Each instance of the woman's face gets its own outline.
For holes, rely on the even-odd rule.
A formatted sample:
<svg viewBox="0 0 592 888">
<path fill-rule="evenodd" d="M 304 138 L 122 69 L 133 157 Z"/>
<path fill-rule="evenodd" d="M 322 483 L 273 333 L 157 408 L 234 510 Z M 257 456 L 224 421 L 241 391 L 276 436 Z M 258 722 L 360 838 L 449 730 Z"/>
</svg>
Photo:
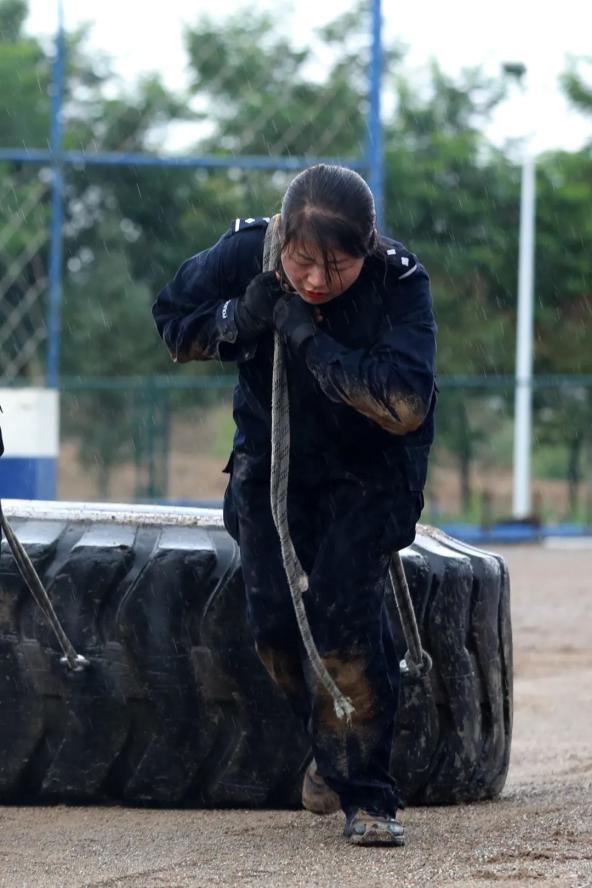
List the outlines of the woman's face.
<svg viewBox="0 0 592 888">
<path fill-rule="evenodd" d="M 294 289 L 306 302 L 316 305 L 327 303 L 341 295 L 357 280 L 364 263 L 364 257 L 354 257 L 338 250 L 329 253 L 331 276 L 327 278 L 322 252 L 315 245 L 307 243 L 289 245 L 282 253 L 281 258 L 284 271 Z"/>
</svg>

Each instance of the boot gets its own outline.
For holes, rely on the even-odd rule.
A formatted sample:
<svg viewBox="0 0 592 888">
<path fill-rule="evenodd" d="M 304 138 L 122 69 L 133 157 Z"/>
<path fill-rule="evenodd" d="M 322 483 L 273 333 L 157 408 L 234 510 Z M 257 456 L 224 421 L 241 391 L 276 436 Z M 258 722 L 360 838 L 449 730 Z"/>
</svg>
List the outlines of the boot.
<svg viewBox="0 0 592 888">
<path fill-rule="evenodd" d="M 316 761 L 313 759 L 305 772 L 302 789 L 302 804 L 305 809 L 319 815 L 325 815 L 334 813 L 341 808 L 339 796 L 325 782 L 323 778 L 317 771 Z"/>
<path fill-rule="evenodd" d="M 361 845 L 382 845 L 403 846 L 405 843 L 403 826 L 393 817 L 373 814 L 362 809 L 357 809 L 347 815 L 344 830 L 344 834 L 352 844 Z"/>
</svg>

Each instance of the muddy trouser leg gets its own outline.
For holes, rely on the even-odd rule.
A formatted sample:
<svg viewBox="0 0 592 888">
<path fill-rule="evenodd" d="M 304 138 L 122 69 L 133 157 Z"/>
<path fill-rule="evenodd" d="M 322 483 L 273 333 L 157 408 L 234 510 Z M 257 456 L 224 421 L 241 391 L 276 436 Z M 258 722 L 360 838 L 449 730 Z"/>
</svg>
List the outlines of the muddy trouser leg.
<svg viewBox="0 0 592 888">
<path fill-rule="evenodd" d="M 355 708 L 350 725 L 336 717 L 331 699 L 316 678 L 304 654 L 269 509 L 267 485 L 248 482 L 232 485 L 239 518 L 241 553 L 249 619 L 263 663 L 307 725 L 319 772 L 339 795 L 344 810 L 361 807 L 376 813 L 393 814 L 401 803 L 389 767 L 398 697 L 399 667 L 385 610 L 385 591 L 391 552 L 411 543 L 421 508 L 421 495 L 410 491 L 393 491 L 352 479 L 327 485 L 315 499 L 310 489 L 299 497 L 292 488 L 288 506 L 290 526 L 295 546 L 309 575 L 310 589 L 304 599 L 316 646 L 341 690 L 351 698 Z"/>
<path fill-rule="evenodd" d="M 333 485 L 321 506 L 326 515 L 326 531 L 316 555 L 310 579 L 310 594 L 307 600 L 307 611 L 318 650 L 339 687 L 351 700 L 355 709 L 350 724 L 336 717 L 331 699 L 311 674 L 309 666 L 305 664 L 312 703 L 312 741 L 319 772 L 338 794 L 345 812 L 360 807 L 378 814 L 394 814 L 401 803 L 395 782 L 389 770 L 399 689 L 399 663 L 388 622 L 385 599 L 391 553 L 412 543 L 423 501 L 420 493 L 407 490 L 389 490 L 372 483 L 353 480 Z"/>
<path fill-rule="evenodd" d="M 294 612 L 281 555 L 279 540 L 272 517 L 269 502 L 269 485 L 267 481 L 239 479 L 233 476 L 225 501 L 225 522 L 228 530 L 240 543 L 242 571 L 245 586 L 248 622 L 254 637 L 257 654 L 271 677 L 285 695 L 292 708 L 307 730 L 310 718 L 310 701 L 303 670 L 304 651 Z M 297 518 L 295 527 L 291 522 L 291 531 L 299 542 L 300 556 L 309 546 L 306 542 L 311 535 L 299 527 Z"/>
</svg>

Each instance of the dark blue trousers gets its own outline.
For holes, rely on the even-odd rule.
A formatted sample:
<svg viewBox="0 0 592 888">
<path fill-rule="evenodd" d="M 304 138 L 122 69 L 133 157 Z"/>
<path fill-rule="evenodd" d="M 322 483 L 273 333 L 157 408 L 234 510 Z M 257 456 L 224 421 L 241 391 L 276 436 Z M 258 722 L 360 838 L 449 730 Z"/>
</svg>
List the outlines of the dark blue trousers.
<svg viewBox="0 0 592 888">
<path fill-rule="evenodd" d="M 340 690 L 351 699 L 355 709 L 350 724 L 336 717 L 331 699 L 316 677 L 305 654 L 296 621 L 269 502 L 269 474 L 247 454 L 235 453 L 232 473 L 225 500 L 225 524 L 240 545 L 249 620 L 260 659 L 306 725 L 319 772 L 340 797 L 344 811 L 359 807 L 378 814 L 395 814 L 401 803 L 389 767 L 398 697 L 399 669 L 385 606 L 385 592 L 391 553 L 412 543 L 423 502 L 421 493 L 345 472 L 304 477 L 291 474 L 288 501 L 289 526 L 294 545 L 309 579 L 309 589 L 303 598 L 317 649 Z"/>
</svg>

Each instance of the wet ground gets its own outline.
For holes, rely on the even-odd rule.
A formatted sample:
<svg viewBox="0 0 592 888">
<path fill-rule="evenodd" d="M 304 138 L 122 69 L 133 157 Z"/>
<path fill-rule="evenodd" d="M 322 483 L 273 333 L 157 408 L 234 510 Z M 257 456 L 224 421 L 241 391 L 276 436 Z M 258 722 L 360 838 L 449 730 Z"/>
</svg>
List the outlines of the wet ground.
<svg viewBox="0 0 592 888">
<path fill-rule="evenodd" d="M 167 811 L 116 808 L 0 807 L 0 888 L 116 888 L 209 888 L 213 886 L 245 886 L 347 888 L 351 886 L 407 888 L 447 888 L 454 885 L 566 888 L 592 886 L 592 543 L 559 543 L 545 547 L 525 546 L 499 549 L 508 562 L 512 584 L 515 670 L 515 716 L 513 748 L 509 778 L 500 800 L 471 806 L 409 809 L 402 815 L 408 833 L 405 849 L 351 848 L 341 836 L 341 815 L 321 819 L 305 812 Z"/>
</svg>

